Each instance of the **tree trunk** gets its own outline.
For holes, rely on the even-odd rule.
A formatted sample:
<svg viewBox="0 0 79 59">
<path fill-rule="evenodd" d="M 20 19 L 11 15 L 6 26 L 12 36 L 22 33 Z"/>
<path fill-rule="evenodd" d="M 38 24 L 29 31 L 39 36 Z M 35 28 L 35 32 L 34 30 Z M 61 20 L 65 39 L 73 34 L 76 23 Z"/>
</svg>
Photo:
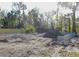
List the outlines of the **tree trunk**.
<svg viewBox="0 0 79 59">
<path fill-rule="evenodd" d="M 69 17 L 69 32 L 71 32 L 71 22 Z"/>
<path fill-rule="evenodd" d="M 58 18 L 59 6 L 57 4 L 57 13 L 56 17 L 57 23 L 57 29 L 59 27 L 58 22 Z"/>
<path fill-rule="evenodd" d="M 72 22 L 72 32 L 75 32 L 76 34 L 76 25 L 75 18 L 76 6 L 73 6 L 73 10 L 71 11 L 73 11 Z"/>
</svg>

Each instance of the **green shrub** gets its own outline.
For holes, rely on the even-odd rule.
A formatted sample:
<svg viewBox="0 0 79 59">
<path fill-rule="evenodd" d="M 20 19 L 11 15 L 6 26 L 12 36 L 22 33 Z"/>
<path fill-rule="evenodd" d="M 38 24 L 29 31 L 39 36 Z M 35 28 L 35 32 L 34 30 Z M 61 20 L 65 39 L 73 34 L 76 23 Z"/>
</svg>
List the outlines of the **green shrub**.
<svg viewBox="0 0 79 59">
<path fill-rule="evenodd" d="M 32 25 L 29 25 L 25 26 L 25 32 L 28 33 L 32 33 L 36 31 L 35 27 Z"/>
</svg>

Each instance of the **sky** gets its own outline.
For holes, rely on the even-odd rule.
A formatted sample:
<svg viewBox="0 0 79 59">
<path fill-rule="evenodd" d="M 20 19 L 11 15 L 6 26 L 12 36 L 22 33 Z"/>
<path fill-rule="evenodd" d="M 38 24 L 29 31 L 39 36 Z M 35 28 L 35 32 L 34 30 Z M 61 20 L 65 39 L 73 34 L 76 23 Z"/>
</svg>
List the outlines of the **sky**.
<svg viewBox="0 0 79 59">
<path fill-rule="evenodd" d="M 27 11 L 28 11 L 36 7 L 39 8 L 40 13 L 41 12 L 46 12 L 54 10 L 56 10 L 56 4 L 58 3 L 54 2 L 53 3 L 51 2 L 47 3 L 49 2 L 25 2 L 23 3 L 27 5 Z M 12 8 L 12 2 L 0 2 L 0 8 L 5 10 L 9 10 L 8 11 L 12 9 L 11 6 Z"/>
<path fill-rule="evenodd" d="M 27 12 L 34 8 L 38 8 L 41 14 L 42 13 L 52 11 L 52 10 L 56 10 L 57 8 L 56 9 L 57 5 L 57 2 L 25 2 L 23 3 L 27 5 L 27 8 L 26 13 L 29 13 Z M 0 2 L 0 8 L 4 10 L 9 11 L 12 9 L 12 2 Z M 71 9 L 70 11 L 69 9 L 63 10 L 62 6 L 59 11 L 59 12 L 63 14 L 70 13 L 71 13 Z M 77 12 L 76 14 L 78 17 L 79 12 Z"/>
<path fill-rule="evenodd" d="M 35 2 L 37 3 L 31 2 L 27 2 L 29 3 L 24 3 L 27 5 L 27 9 L 30 10 L 35 7 L 39 8 L 39 11 L 42 12 L 48 12 L 49 11 L 56 10 L 56 4 L 58 3 L 55 2 L 51 3 L 53 2 L 47 3 L 49 2 Z"/>
</svg>

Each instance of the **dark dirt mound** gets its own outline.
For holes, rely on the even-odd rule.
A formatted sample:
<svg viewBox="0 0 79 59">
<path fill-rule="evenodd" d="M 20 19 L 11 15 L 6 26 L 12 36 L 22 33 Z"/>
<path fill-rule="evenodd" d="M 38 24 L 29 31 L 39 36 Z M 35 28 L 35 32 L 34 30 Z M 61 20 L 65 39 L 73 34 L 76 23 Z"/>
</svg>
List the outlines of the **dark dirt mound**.
<svg viewBox="0 0 79 59">
<path fill-rule="evenodd" d="M 56 38 L 57 36 L 61 36 L 63 34 L 57 30 L 48 30 L 44 36 L 45 37 L 52 38 Z"/>
</svg>

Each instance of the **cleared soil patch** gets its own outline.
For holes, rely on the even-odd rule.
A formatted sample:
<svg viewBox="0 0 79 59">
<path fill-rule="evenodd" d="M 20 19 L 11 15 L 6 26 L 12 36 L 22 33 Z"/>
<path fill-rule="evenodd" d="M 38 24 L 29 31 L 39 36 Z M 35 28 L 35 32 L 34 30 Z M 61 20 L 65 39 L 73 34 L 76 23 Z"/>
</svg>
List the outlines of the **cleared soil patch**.
<svg viewBox="0 0 79 59">
<path fill-rule="evenodd" d="M 0 42 L 0 57 L 55 57 L 64 56 L 62 57 L 72 56 L 77 57 L 78 56 L 79 58 L 79 52 L 78 54 L 79 50 L 79 44 L 75 45 L 77 46 L 72 46 L 70 45 L 66 46 L 66 47 L 62 45 L 52 44 L 53 41 L 51 41 L 55 38 L 46 38 L 37 36 L 30 34 L 26 35 L 25 36 L 26 39 L 22 42 Z M 5 34 L 1 36 L 7 36 Z M 0 39 L 2 39 L 1 37 Z"/>
<path fill-rule="evenodd" d="M 0 43 L 0 56 L 3 57 L 26 57 L 33 56 L 31 57 L 38 56 L 36 57 L 42 56 L 42 57 L 46 56 L 50 56 L 53 55 L 54 51 L 52 50 L 55 48 L 51 47 L 48 47 L 44 44 L 46 43 L 43 43 L 35 41 L 31 41 L 28 43 L 18 43 L 20 42 L 14 43 Z M 36 44 L 36 42 L 37 42 L 37 43 Z"/>
</svg>

